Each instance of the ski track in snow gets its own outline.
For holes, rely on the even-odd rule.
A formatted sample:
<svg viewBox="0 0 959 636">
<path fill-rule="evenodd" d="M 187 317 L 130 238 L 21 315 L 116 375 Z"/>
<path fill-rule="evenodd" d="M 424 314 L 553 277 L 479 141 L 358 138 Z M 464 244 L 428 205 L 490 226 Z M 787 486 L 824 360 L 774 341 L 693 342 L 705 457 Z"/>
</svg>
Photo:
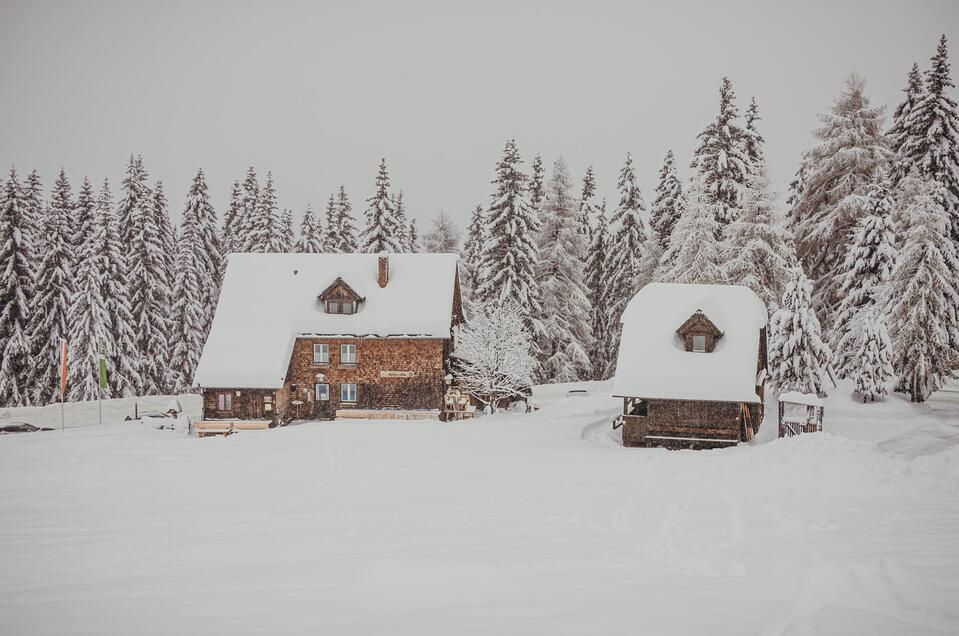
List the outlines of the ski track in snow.
<svg viewBox="0 0 959 636">
<path fill-rule="evenodd" d="M 894 396 L 881 404 L 858 405 L 839 389 L 827 401 L 825 433 L 777 441 L 774 421 L 767 420 L 752 444 L 711 451 L 624 449 L 610 424 L 619 407 L 606 384 L 588 384 L 589 397 L 565 397 L 570 385 L 537 387 L 537 414 L 501 414 L 464 422 L 318 422 L 201 440 L 124 419 L 133 401 L 104 402 L 107 424 L 96 426 L 96 404 L 68 405 L 68 430 L 0 437 L 0 568 L 0 634 L 114 633 L 559 634 L 950 634 L 959 632 L 959 418 L 959 404 L 944 400 L 913 406 Z M 59 407 L 0 410 L 0 422 L 20 419 L 58 426 Z M 169 398 L 143 398 L 140 410 L 161 410 Z M 200 409 L 196 397 L 182 397 L 189 414 Z"/>
</svg>

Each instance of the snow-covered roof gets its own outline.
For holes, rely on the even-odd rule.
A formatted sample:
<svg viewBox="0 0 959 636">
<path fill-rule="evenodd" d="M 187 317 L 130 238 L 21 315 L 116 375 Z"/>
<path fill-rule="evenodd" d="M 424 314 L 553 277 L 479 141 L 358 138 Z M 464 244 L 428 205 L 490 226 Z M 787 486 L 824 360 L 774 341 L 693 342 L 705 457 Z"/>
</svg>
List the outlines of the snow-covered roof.
<svg viewBox="0 0 959 636">
<path fill-rule="evenodd" d="M 783 402 L 809 406 L 815 406 L 819 407 L 823 406 L 823 400 L 816 395 L 804 393 L 796 391 L 790 391 L 779 394 L 779 402 Z"/>
<path fill-rule="evenodd" d="M 652 283 L 643 288 L 629 301 L 622 318 L 623 328 L 613 389 L 615 396 L 660 399 L 727 401 L 753 403 L 760 401 L 755 390 L 760 331 L 767 322 L 767 312 L 763 303 L 750 289 L 741 286 Z M 706 353 L 688 352 L 675 330 L 700 309 L 723 334 L 716 342 L 714 351 Z"/>
<path fill-rule="evenodd" d="M 194 384 L 207 387 L 278 388 L 283 385 L 295 339 L 299 336 L 321 335 L 325 336 L 450 338 L 457 254 L 389 254 L 389 282 L 383 289 L 377 284 L 378 254 L 278 254 L 246 253 L 230 255 L 215 315 L 194 378 Z M 327 314 L 317 298 L 339 276 L 364 299 L 355 314 Z"/>
</svg>

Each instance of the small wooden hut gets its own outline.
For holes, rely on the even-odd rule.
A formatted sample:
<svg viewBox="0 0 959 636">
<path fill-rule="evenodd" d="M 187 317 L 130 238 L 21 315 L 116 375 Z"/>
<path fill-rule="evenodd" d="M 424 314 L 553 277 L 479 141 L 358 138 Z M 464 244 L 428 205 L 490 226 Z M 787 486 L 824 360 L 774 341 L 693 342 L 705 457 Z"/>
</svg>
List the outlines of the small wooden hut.
<svg viewBox="0 0 959 636">
<path fill-rule="evenodd" d="M 822 399 L 815 395 L 792 391 L 779 394 L 778 433 L 779 437 L 788 437 L 804 433 L 817 432 L 822 430 L 824 408 Z"/>
</svg>

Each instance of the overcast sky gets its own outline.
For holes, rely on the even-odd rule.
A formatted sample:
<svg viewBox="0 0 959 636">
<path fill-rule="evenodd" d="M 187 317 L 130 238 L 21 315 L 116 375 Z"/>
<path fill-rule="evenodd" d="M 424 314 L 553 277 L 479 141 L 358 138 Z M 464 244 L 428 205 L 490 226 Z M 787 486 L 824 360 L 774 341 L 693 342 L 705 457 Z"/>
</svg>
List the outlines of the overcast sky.
<svg viewBox="0 0 959 636">
<path fill-rule="evenodd" d="M 538 152 L 548 164 L 562 154 L 578 179 L 590 162 L 596 169 L 600 194 L 615 203 L 615 177 L 628 150 L 636 158 L 643 195 L 650 203 L 664 152 L 672 147 L 685 174 L 697 134 L 716 112 L 718 84 L 724 74 L 732 80 L 741 110 L 756 95 L 775 188 L 784 190 L 822 110 L 827 109 L 852 70 L 866 76 L 868 95 L 892 112 L 914 60 L 925 69 L 942 32 L 950 36 L 955 79 L 959 70 L 959 2 L 590 2 L 572 3 L 468 2 L 49 2 L 1 0 L 0 15 L 0 165 L 41 171 L 47 189 L 62 165 L 76 187 L 83 176 L 119 182 L 130 153 L 143 154 L 152 179 L 164 179 L 174 218 L 178 218 L 195 169 L 205 169 L 218 212 L 224 211 L 230 186 L 252 163 L 262 175 L 272 169 L 281 205 L 300 213 L 308 202 L 321 209 L 333 188 L 345 183 L 359 217 L 372 190 L 378 158 L 386 156 L 394 189 L 403 189 L 410 214 L 423 226 L 442 208 L 462 222 L 476 203 L 487 202 L 494 165 L 507 138 L 515 137 L 526 163 Z"/>
</svg>

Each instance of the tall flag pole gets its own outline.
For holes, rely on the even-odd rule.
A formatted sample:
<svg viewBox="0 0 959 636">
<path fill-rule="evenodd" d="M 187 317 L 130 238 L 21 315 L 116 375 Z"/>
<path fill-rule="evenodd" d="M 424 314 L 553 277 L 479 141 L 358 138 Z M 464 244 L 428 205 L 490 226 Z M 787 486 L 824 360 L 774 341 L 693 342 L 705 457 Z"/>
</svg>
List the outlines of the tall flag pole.
<svg viewBox="0 0 959 636">
<path fill-rule="evenodd" d="M 107 374 L 106 357 L 104 351 L 103 343 L 102 339 L 98 339 L 98 398 L 99 422 L 102 426 L 102 395 L 107 387 Z"/>
<path fill-rule="evenodd" d="M 66 339 L 61 338 L 60 346 L 61 362 L 60 396 L 61 400 L 61 430 L 64 430 L 65 426 L 64 405 L 64 399 L 67 382 L 67 368 L 68 346 Z"/>
</svg>

